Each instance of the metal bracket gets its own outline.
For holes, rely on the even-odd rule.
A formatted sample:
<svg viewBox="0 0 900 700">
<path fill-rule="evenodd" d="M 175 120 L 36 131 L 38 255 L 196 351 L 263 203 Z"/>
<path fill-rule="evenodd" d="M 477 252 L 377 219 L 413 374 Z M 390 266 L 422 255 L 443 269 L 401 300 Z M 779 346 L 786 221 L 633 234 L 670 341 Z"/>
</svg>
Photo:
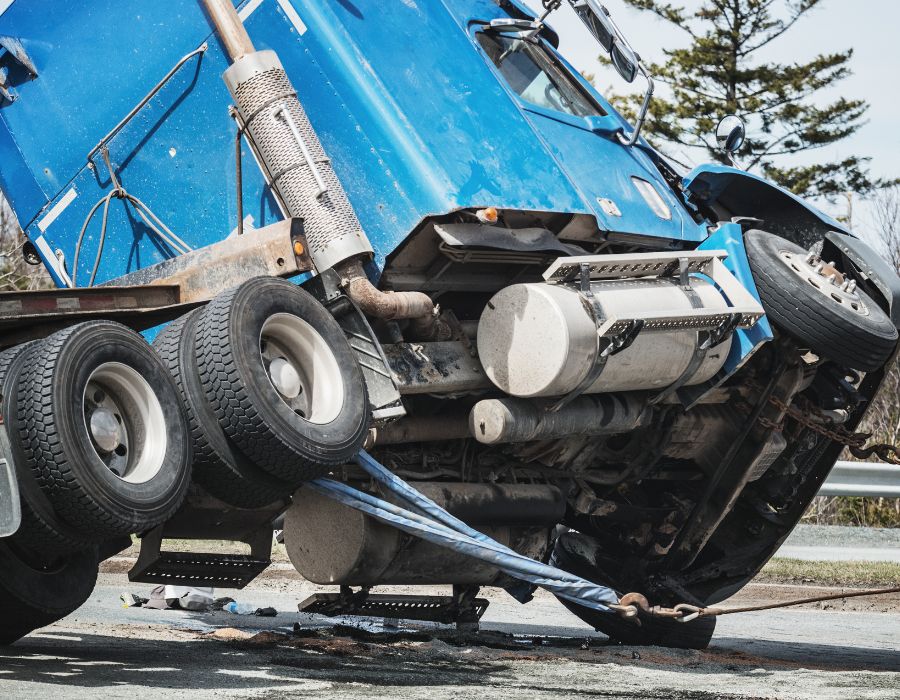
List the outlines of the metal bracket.
<svg viewBox="0 0 900 700">
<path fill-rule="evenodd" d="M 669 311 L 643 314 L 644 330 L 679 328 L 698 330 L 715 329 L 730 318 L 731 313 L 742 314 L 738 325 L 744 329 L 753 326 L 765 313 L 757 300 L 721 262 L 728 254 L 724 251 L 693 250 L 674 253 L 642 253 L 615 255 L 576 256 L 559 258 L 542 274 L 548 284 L 571 284 L 577 280 L 582 291 L 588 285 L 585 280 L 597 281 L 642 278 L 667 278 L 677 273 L 681 287 L 690 287 L 689 275 L 703 275 L 712 281 L 729 304 L 729 309 L 692 309 L 690 313 Z M 617 335 L 625 330 L 627 319 L 620 319 L 606 328 L 606 335 Z"/>
<path fill-rule="evenodd" d="M 728 335 L 740 326 L 742 321 L 742 313 L 732 313 L 729 318 L 722 322 L 717 328 L 706 331 L 707 338 L 700 344 L 699 349 L 706 351 L 719 345 L 724 342 Z"/>
<path fill-rule="evenodd" d="M 320 198 L 328 192 L 328 188 L 322 176 L 317 163 L 313 157 L 290 112 L 283 105 L 272 112 L 272 119 L 280 117 L 285 121 L 297 145 L 300 149 L 306 163 L 318 187 L 316 198 Z M 280 173 L 275 177 L 276 181 L 283 173 Z M 327 158 L 321 162 L 327 163 L 330 161 Z"/>
<path fill-rule="evenodd" d="M 702 333 L 704 337 L 702 341 L 698 338 L 698 345 L 688 365 L 678 379 L 661 392 L 650 399 L 649 404 L 654 405 L 661 403 L 680 390 L 696 372 L 705 358 L 708 351 L 724 342 L 728 337 L 740 324 L 743 316 L 739 313 L 733 313 L 716 328 L 704 331 L 698 331 L 698 336 Z"/>
<path fill-rule="evenodd" d="M 27 74 L 27 80 L 33 80 L 39 75 L 32 60 L 19 40 L 10 36 L 0 36 L 0 63 L 13 63 L 13 68 L 23 69 Z M 5 103 L 13 103 L 18 97 L 16 91 L 12 89 L 12 82 L 25 82 L 10 76 L 10 65 L 0 65 L 0 107 Z M 3 60 L 8 56 L 11 60 Z"/>
<path fill-rule="evenodd" d="M 602 373 L 609 357 L 625 350 L 632 344 L 645 325 L 644 319 L 629 319 L 615 335 L 607 335 L 609 328 L 617 323 L 616 319 L 605 319 L 603 310 L 591 287 L 591 269 L 588 263 L 582 262 L 579 267 L 578 286 L 581 293 L 589 302 L 596 329 L 596 343 L 594 361 L 589 372 L 575 388 L 560 400 L 549 406 L 547 410 L 553 412 L 558 411 L 573 400 L 581 395 L 595 383 Z"/>
<path fill-rule="evenodd" d="M 298 612 L 332 617 L 348 615 L 364 617 L 380 617 L 390 619 L 405 619 L 435 622 L 445 624 L 456 624 L 458 628 L 468 631 L 475 630 L 489 603 L 486 599 L 476 597 L 478 587 L 454 586 L 453 596 L 371 594 L 367 586 L 355 592 L 348 586 L 341 586 L 339 594 L 321 593 L 313 594 L 298 605 Z"/>
<path fill-rule="evenodd" d="M 0 104 L 14 102 L 18 96 L 16 92 L 9 87 L 8 76 L 8 69 L 0 66 Z"/>
<path fill-rule="evenodd" d="M 129 580 L 150 583 L 229 588 L 243 588 L 270 565 L 273 535 L 272 521 L 287 507 L 284 500 L 259 509 L 249 510 L 234 508 L 198 490 L 189 495 L 185 504 L 170 520 L 143 535 L 139 557 L 129 574 Z M 235 554 L 163 551 L 163 539 L 214 540 L 242 542 L 250 546 L 250 554 Z"/>
<path fill-rule="evenodd" d="M 360 367 L 367 387 L 372 418 L 377 424 L 403 417 L 406 413 L 397 384 L 394 378 L 389 362 L 382 346 L 364 315 L 348 296 L 342 294 L 325 305 L 341 326 Z"/>
<path fill-rule="evenodd" d="M 21 523 L 21 510 L 17 480 L 12 461 L 7 459 L 11 454 L 5 426 L 0 415 L 0 538 L 11 536 L 18 530 Z"/>
</svg>

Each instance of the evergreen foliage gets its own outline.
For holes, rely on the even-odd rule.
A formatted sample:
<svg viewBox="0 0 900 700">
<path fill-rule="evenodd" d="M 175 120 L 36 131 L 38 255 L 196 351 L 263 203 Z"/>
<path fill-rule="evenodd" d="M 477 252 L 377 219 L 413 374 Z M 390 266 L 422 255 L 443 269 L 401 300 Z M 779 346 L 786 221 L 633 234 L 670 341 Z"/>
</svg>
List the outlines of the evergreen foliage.
<svg viewBox="0 0 900 700">
<path fill-rule="evenodd" d="M 843 97 L 824 103 L 820 93 L 849 77 L 853 49 L 823 54 L 793 63 L 780 63 L 766 59 L 766 49 L 777 39 L 782 39 L 801 18 L 818 6 L 822 0 L 704 0 L 693 10 L 660 0 L 624 0 L 628 5 L 653 14 L 685 32 L 690 42 L 685 48 L 665 49 L 663 62 L 649 66 L 652 76 L 669 87 L 668 94 L 654 99 L 647 128 L 650 136 L 666 145 L 705 150 L 710 158 L 724 162 L 724 155 L 715 146 L 714 130 L 719 118 L 733 112 L 748 122 L 748 137 L 737 158 L 744 168 L 760 173 L 800 195 L 832 197 L 847 192 L 866 194 L 877 185 L 867 173 L 868 158 L 855 155 L 833 162 L 821 160 L 809 165 L 784 164 L 786 159 L 801 153 L 830 146 L 853 134 L 864 124 L 867 102 Z M 617 97 L 617 104 L 633 117 L 640 97 Z M 832 44 L 832 37 L 823 37 L 823 44 Z"/>
</svg>

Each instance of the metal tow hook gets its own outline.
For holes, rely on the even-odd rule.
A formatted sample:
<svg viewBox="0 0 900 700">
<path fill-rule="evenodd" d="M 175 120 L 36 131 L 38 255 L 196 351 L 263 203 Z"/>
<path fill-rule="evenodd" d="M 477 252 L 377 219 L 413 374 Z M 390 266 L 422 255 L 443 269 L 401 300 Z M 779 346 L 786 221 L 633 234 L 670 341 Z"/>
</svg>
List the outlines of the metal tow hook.
<svg viewBox="0 0 900 700">
<path fill-rule="evenodd" d="M 678 613 L 679 617 L 675 618 L 677 622 L 686 623 L 698 618 L 705 613 L 706 609 L 697 606 L 683 603 L 677 605 L 673 608 L 674 612 Z"/>
<path fill-rule="evenodd" d="M 687 622 L 694 619 L 700 615 L 700 608 L 686 604 L 680 604 L 671 609 L 659 605 L 651 606 L 648 600 L 643 594 L 633 592 L 623 595 L 618 604 L 609 606 L 613 610 L 625 619 L 630 619 L 640 625 L 638 614 L 642 612 L 651 617 L 657 618 L 672 619 L 681 622 Z M 685 612 L 689 613 L 685 617 Z"/>
</svg>

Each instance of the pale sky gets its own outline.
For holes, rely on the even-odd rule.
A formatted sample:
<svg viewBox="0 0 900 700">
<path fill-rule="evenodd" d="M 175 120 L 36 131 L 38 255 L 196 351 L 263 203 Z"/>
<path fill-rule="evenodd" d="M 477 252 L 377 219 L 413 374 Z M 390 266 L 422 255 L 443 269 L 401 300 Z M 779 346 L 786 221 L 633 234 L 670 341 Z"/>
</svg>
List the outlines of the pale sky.
<svg viewBox="0 0 900 700">
<path fill-rule="evenodd" d="M 855 51 L 851 64 L 854 73 L 826 98 L 842 94 L 848 98 L 862 98 L 870 103 L 866 124 L 851 138 L 803 157 L 798 164 L 815 159 L 838 160 L 852 154 L 872 157 L 870 167 L 874 175 L 887 178 L 900 178 L 900 90 L 897 86 L 897 77 L 900 72 L 900 40 L 896 37 L 900 23 L 900 3 L 892 0 L 824 0 L 819 7 L 811 11 L 783 36 L 772 44 L 767 58 L 781 62 L 806 61 L 820 53 L 840 51 L 852 47 Z M 623 0 L 605 0 L 606 5 L 622 31 L 635 49 L 649 62 L 662 59 L 662 48 L 684 45 L 686 34 L 657 19 L 649 13 L 642 13 L 625 6 Z M 561 51 L 579 71 L 596 74 L 599 87 L 612 86 L 615 91 L 626 92 L 626 84 L 611 71 L 602 69 L 596 61 L 599 47 L 565 1 L 563 7 L 552 15 L 550 23 L 561 36 Z M 670 0 L 675 6 L 697 7 L 699 0 Z M 524 0 L 536 12 L 540 9 L 540 0 Z M 819 205 L 835 213 L 826 203 Z"/>
</svg>

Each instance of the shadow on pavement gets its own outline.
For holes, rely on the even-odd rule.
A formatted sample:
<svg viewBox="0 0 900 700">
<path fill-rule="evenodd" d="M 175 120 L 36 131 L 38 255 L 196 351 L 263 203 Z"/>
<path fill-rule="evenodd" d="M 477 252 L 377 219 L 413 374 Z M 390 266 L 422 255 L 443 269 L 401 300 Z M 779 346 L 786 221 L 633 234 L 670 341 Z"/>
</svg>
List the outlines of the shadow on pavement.
<svg viewBox="0 0 900 700">
<path fill-rule="evenodd" d="M 488 675 L 504 671 L 507 667 L 504 663 L 476 661 L 447 653 L 443 648 L 402 652 L 391 645 L 370 645 L 350 641 L 327 646 L 313 644 L 299 648 L 263 647 L 256 649 L 241 643 L 216 643 L 199 638 L 188 640 L 123 638 L 104 635 L 49 631 L 38 636 L 25 638 L 13 646 L 0 649 L 0 683 L 26 682 L 85 688 L 127 686 L 142 688 L 248 690 L 266 688 L 305 690 L 327 689 L 334 682 L 408 686 L 446 686 L 485 683 Z"/>
<path fill-rule="evenodd" d="M 773 670 L 786 670 L 800 668 L 835 672 L 850 671 L 900 672 L 900 651 L 888 651 L 882 648 L 870 648 L 840 644 L 840 635 L 836 633 L 832 643 L 815 643 L 748 639 L 744 638 L 715 637 L 709 649 L 703 653 L 712 660 L 717 657 L 721 664 L 742 666 L 746 665 Z"/>
</svg>

